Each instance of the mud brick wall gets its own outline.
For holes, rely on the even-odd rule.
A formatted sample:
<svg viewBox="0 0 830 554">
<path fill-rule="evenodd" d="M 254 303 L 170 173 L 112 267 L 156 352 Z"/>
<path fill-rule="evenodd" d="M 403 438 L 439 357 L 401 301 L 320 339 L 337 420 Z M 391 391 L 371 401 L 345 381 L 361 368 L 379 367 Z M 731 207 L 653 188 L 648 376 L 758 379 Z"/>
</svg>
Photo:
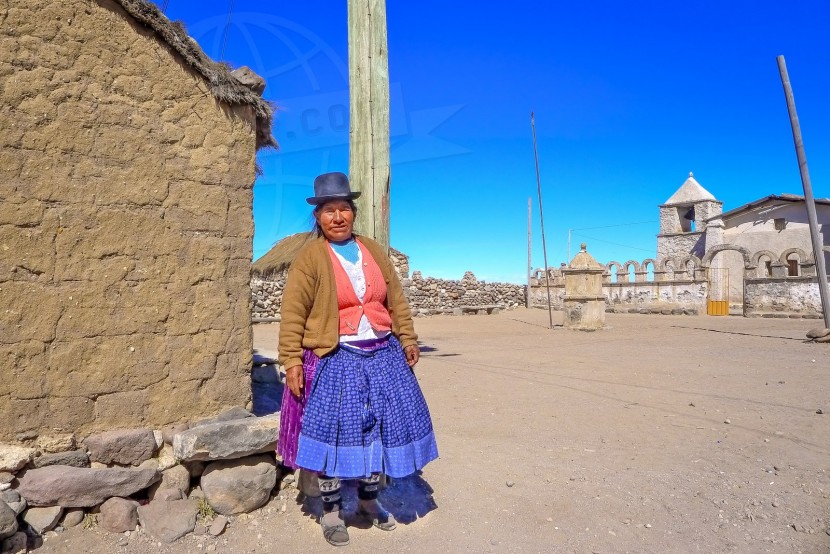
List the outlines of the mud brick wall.
<svg viewBox="0 0 830 554">
<path fill-rule="evenodd" d="M 252 246 L 252 185 L 255 178 L 255 115 L 249 106 L 230 107 L 216 102 L 201 76 L 188 69 L 165 44 L 108 0 L 11 0 L 0 5 L 0 359 L 0 441 L 45 429 L 85 433 L 121 426 L 158 426 L 216 412 L 228 406 L 245 404 L 250 392 L 247 376 L 252 348 L 249 283 Z"/>
</svg>

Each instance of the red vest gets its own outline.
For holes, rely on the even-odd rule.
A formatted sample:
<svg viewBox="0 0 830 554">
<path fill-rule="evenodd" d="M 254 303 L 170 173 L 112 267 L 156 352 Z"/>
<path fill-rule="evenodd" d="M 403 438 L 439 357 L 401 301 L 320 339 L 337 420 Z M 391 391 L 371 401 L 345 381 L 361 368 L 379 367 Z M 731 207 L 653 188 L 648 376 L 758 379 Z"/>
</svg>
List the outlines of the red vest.
<svg viewBox="0 0 830 554">
<path fill-rule="evenodd" d="M 387 291 L 386 282 L 379 266 L 365 247 L 357 240 L 362 256 L 363 270 L 366 283 L 366 291 L 362 302 L 358 299 L 353 286 L 347 274 L 330 245 L 328 249 L 334 272 L 337 294 L 339 313 L 339 335 L 356 335 L 360 320 L 364 312 L 373 329 L 377 331 L 390 331 L 392 322 L 391 317 L 385 305 Z"/>
</svg>

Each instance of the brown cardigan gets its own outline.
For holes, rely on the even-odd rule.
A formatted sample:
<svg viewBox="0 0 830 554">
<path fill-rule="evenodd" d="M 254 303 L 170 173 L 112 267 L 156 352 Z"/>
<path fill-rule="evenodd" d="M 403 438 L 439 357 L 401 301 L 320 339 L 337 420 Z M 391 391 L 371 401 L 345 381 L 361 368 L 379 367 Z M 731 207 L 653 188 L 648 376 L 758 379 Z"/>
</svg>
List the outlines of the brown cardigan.
<svg viewBox="0 0 830 554">
<path fill-rule="evenodd" d="M 279 343 L 279 361 L 286 369 L 301 364 L 303 348 L 312 349 L 316 355 L 321 357 L 333 351 L 339 343 L 339 313 L 334 273 L 326 240 L 321 237 L 314 240 L 300 251 L 290 267 L 282 297 Z M 392 318 L 392 332 L 404 347 L 418 343 L 408 303 L 403 293 L 401 284 L 387 254 L 379 244 L 369 238 L 355 235 L 370 253 L 379 266 L 387 284 L 387 298 L 385 304 Z"/>
</svg>

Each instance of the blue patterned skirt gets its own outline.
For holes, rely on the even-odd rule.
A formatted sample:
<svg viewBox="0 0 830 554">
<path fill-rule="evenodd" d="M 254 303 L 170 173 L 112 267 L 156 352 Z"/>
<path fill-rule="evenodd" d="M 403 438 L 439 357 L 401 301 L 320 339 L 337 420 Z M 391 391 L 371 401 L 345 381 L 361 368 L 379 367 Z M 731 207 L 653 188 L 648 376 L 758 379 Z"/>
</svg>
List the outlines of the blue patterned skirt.
<svg viewBox="0 0 830 554">
<path fill-rule="evenodd" d="M 380 472 L 396 478 L 413 474 L 438 456 L 432 424 L 427 405 L 414 374 L 407 363 L 399 341 L 393 336 L 369 351 L 343 344 L 319 361 L 303 415 L 296 462 L 299 467 L 333 477 L 348 479 L 365 477 Z"/>
</svg>

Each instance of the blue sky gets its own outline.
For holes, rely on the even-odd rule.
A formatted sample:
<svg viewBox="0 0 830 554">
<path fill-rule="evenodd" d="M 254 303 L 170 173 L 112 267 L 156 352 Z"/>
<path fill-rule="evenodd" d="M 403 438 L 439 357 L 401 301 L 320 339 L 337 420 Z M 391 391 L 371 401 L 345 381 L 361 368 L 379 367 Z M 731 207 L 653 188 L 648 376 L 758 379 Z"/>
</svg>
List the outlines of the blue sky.
<svg viewBox="0 0 830 554">
<path fill-rule="evenodd" d="M 530 117 L 535 111 L 549 264 L 555 266 L 566 259 L 568 230 L 572 228 L 571 256 L 583 240 L 599 262 L 654 257 L 659 206 L 693 173 L 698 181 L 724 203 L 724 211 L 769 194 L 802 192 L 787 113 L 775 57 L 784 54 L 794 89 L 815 196 L 830 197 L 830 34 L 823 28 L 830 19 L 830 4 L 824 1 L 782 2 L 705 1 L 695 2 L 439 2 L 388 2 L 392 145 L 391 243 L 410 256 L 410 267 L 435 277 L 458 278 L 471 269 L 479 279 L 524 282 L 527 263 L 527 201 L 533 199 L 533 267 L 543 266 Z M 267 79 L 266 97 L 280 106 L 274 131 L 282 150 L 262 153 L 258 159 L 263 171 L 254 188 L 254 259 L 262 255 L 279 239 L 308 228 L 312 181 L 319 172 L 348 170 L 348 99 L 346 1 L 284 3 L 235 0 L 226 43 L 224 37 L 231 0 L 167 0 L 167 16 L 182 21 L 208 54 L 236 66 L 247 65 Z"/>
</svg>

